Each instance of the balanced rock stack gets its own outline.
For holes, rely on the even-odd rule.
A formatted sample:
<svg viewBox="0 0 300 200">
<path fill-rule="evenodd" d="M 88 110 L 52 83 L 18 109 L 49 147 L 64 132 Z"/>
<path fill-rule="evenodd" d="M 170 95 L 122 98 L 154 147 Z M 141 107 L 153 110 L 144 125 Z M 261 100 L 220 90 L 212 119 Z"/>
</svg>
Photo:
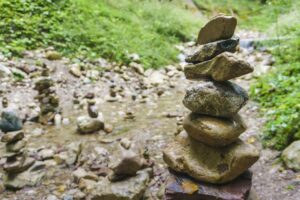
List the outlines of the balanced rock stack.
<svg viewBox="0 0 300 200">
<path fill-rule="evenodd" d="M 1 138 L 1 142 L 7 143 L 6 144 L 6 162 L 4 165 L 4 170 L 8 175 L 8 176 L 12 175 L 14 176 L 18 173 L 20 173 L 26 170 L 31 166 L 33 165 L 35 161 L 33 158 L 29 157 L 24 153 L 24 149 L 26 145 L 26 143 L 24 140 L 24 135 L 23 131 L 17 131 L 15 132 L 10 132 L 6 134 Z"/>
<path fill-rule="evenodd" d="M 54 86 L 54 82 L 49 76 L 49 72 L 48 70 L 45 66 L 42 73 L 42 77 L 35 83 L 35 87 L 34 89 L 38 91 L 38 96 L 36 96 L 36 100 L 37 98 L 40 103 L 40 106 L 41 112 L 39 116 L 39 122 L 43 124 L 47 124 L 54 121 L 55 114 L 57 114 L 58 113 L 59 99 L 52 87 Z"/>
<path fill-rule="evenodd" d="M 251 187 L 251 177 L 247 184 L 247 188 L 233 189 L 235 194 L 229 194 L 239 196 L 238 198 L 218 196 L 214 189 L 224 190 L 224 183 L 228 184 L 246 171 L 247 169 L 259 159 L 259 151 L 253 146 L 244 142 L 238 137 L 247 129 L 238 112 L 246 103 L 248 99 L 248 95 L 244 89 L 228 80 L 244 75 L 253 71 L 251 65 L 234 54 L 239 43 L 239 39 L 233 35 L 238 21 L 234 17 L 219 15 L 210 20 L 199 32 L 196 51 L 186 59 L 189 65 L 185 67 L 184 71 L 186 78 L 198 81 L 196 85 L 188 88 L 182 104 L 192 112 L 183 121 L 184 131 L 177 135 L 175 141 L 168 146 L 164 151 L 164 160 L 172 170 L 186 174 L 193 178 L 192 180 L 198 180 L 197 184 L 202 183 L 201 187 L 210 187 L 206 194 L 201 194 L 200 190 L 194 190 L 202 198 L 215 197 L 215 199 L 245 199 Z M 173 189 L 167 186 L 166 193 L 167 199 L 175 199 L 176 193 Z M 179 196 L 183 199 L 190 199 L 186 196 Z M 218 184 L 216 187 L 212 184 Z"/>
</svg>

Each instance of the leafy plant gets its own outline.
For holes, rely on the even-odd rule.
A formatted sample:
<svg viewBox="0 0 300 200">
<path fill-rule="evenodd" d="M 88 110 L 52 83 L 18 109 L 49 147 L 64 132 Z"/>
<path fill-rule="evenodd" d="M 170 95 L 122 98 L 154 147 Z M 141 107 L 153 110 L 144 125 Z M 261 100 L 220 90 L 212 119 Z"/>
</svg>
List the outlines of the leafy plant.
<svg viewBox="0 0 300 200">
<path fill-rule="evenodd" d="M 292 142 L 300 139 L 300 61 L 300 57 L 298 53 L 300 49 L 300 39 L 289 41 L 286 45 L 283 44 L 275 50 L 273 52 L 277 59 L 278 66 L 268 74 L 258 79 L 257 83 L 252 86 L 251 91 L 252 97 L 262 105 L 262 112 L 264 113 L 268 120 L 265 127 L 263 139 L 265 146 L 280 150 L 284 148 Z"/>
<path fill-rule="evenodd" d="M 202 18 L 195 20 L 194 15 L 190 11 L 186 10 L 184 3 L 180 0 L 176 0 L 171 2 L 154 0 L 145 1 L 133 0 L 19 0 L 0 0 L 0 50 L 7 55 L 20 55 L 25 50 L 38 48 L 52 46 L 67 56 L 72 57 L 96 58 L 100 56 L 124 64 L 129 63 L 128 54 L 137 53 L 141 56 L 141 62 L 147 67 L 151 67 L 156 68 L 177 60 L 178 51 L 173 45 L 189 39 L 194 35 L 200 26 Z"/>
</svg>

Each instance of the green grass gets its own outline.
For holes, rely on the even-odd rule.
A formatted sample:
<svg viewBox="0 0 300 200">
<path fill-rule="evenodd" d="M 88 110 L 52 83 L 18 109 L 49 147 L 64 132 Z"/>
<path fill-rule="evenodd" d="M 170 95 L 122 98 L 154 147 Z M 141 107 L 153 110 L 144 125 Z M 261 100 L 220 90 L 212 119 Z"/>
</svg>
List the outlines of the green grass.
<svg viewBox="0 0 300 200">
<path fill-rule="evenodd" d="M 271 24 L 275 23 L 278 17 L 279 16 L 289 11 L 292 4 L 294 0 L 268 0 L 264 3 L 259 0 L 194 0 L 200 9 L 205 13 L 210 16 L 215 15 L 219 13 L 225 13 L 223 14 L 233 15 L 237 17 L 239 22 L 239 28 L 252 29 L 250 30 L 264 31 L 268 29 Z"/>
<path fill-rule="evenodd" d="M 292 7 L 291 6 L 289 11 L 279 17 L 277 22 L 270 26 L 269 30 L 276 30 L 278 35 L 291 37 L 294 39 L 280 41 L 279 45 L 271 51 L 274 56 L 275 56 L 276 60 L 275 68 L 264 76 L 259 78 L 255 84 L 251 87 L 251 96 L 262 105 L 262 111 L 265 115 L 267 119 L 262 140 L 265 146 L 281 150 L 287 146 L 292 142 L 300 139 L 300 57 L 300 26 L 298 10 L 300 9 L 300 3 L 295 0 Z M 283 0 L 282 2 L 282 6 L 284 7 Z"/>
<path fill-rule="evenodd" d="M 201 19 L 195 19 L 195 17 L 185 6 L 180 0 L 168 1 L 148 0 L 150 1 L 128 0 L 48 0 L 0 0 L 0 50 L 7 55 L 20 55 L 22 51 L 44 47 L 53 46 L 65 55 L 71 57 L 85 57 L 92 58 L 103 57 L 124 64 L 129 63 L 128 54 L 137 53 L 140 55 L 142 64 L 146 67 L 156 68 L 170 63 L 176 61 L 178 52 L 174 46 L 179 43 L 191 39 L 196 33 L 202 23 Z"/>
</svg>

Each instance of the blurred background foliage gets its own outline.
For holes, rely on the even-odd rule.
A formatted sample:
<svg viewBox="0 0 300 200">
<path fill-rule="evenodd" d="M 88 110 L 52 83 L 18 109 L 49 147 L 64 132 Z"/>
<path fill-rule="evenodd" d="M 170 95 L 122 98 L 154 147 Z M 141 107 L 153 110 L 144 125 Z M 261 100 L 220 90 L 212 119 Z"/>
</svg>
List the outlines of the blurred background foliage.
<svg viewBox="0 0 300 200">
<path fill-rule="evenodd" d="M 295 140 L 300 140 L 300 53 L 300 1 L 296 0 L 193 0 L 203 15 L 196 15 L 192 9 L 188 8 L 185 0 L 64 0 L 0 0 L 0 51 L 7 56 L 21 56 L 23 51 L 52 46 L 66 56 L 71 57 L 95 58 L 102 57 L 123 64 L 128 64 L 128 54 L 138 53 L 145 68 L 157 68 L 177 61 L 178 51 L 174 45 L 194 39 L 201 25 L 210 17 L 218 13 L 222 13 L 234 15 L 239 19 L 239 28 L 264 32 L 270 37 L 281 37 L 290 39 L 276 40 L 269 47 L 270 51 L 276 58 L 275 66 L 269 73 L 257 79 L 251 89 L 252 98 L 261 104 L 263 113 L 267 119 L 262 142 L 270 148 L 282 149 Z"/>
<path fill-rule="evenodd" d="M 1 51 L 8 55 L 20 55 L 23 50 L 52 46 L 66 55 L 74 57 L 81 56 L 93 58 L 99 56 L 125 64 L 128 62 L 128 54 L 137 53 L 141 56 L 141 60 L 145 67 L 149 67 L 156 68 L 176 60 L 178 52 L 174 47 L 174 44 L 190 40 L 192 35 L 194 35 L 201 24 L 201 20 L 195 20 L 194 16 L 191 12 L 187 11 L 183 2 L 179 0 L 173 1 L 164 1 L 150 0 L 146 1 L 134 0 L 20 0 L 0 0 L 0 45 Z"/>
</svg>

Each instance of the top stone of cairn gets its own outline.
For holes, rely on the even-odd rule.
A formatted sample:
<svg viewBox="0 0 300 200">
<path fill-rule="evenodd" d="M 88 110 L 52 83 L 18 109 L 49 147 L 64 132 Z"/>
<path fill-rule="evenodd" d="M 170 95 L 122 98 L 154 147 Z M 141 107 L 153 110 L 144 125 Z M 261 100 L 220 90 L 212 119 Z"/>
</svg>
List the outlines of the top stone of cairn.
<svg viewBox="0 0 300 200">
<path fill-rule="evenodd" d="M 237 24 L 237 20 L 236 18 L 232 16 L 218 15 L 210 20 L 200 31 L 198 35 L 197 43 L 200 44 L 205 44 L 211 42 L 218 41 L 216 40 L 228 39 L 232 37 L 234 33 Z"/>
</svg>

